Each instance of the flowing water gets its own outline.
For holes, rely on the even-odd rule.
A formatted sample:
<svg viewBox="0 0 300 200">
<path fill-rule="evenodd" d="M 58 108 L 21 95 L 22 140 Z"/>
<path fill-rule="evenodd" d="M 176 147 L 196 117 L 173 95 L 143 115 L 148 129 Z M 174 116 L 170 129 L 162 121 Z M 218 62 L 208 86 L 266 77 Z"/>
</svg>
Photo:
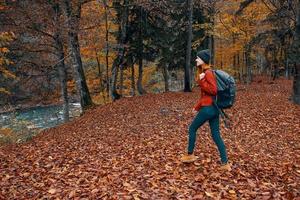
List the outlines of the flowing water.
<svg viewBox="0 0 300 200">
<path fill-rule="evenodd" d="M 40 107 L 35 107 L 28 109 L 11 112 L 0 114 L 0 128 L 9 128 L 17 131 L 22 129 L 25 127 L 29 129 L 44 129 L 48 128 L 53 127 L 62 123 L 63 123 L 63 110 L 61 105 L 52 105 L 54 106 Z M 70 103 L 70 118 L 79 117 L 81 112 L 81 108 L 79 103 Z"/>
</svg>

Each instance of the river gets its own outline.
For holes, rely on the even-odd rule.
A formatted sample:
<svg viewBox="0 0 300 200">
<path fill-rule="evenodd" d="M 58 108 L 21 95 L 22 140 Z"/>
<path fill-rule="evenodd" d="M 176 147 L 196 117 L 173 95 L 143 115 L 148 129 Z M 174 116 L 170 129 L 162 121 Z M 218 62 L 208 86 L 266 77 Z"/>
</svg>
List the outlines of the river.
<svg viewBox="0 0 300 200">
<path fill-rule="evenodd" d="M 17 131 L 21 130 L 25 127 L 29 129 L 44 129 L 56 126 L 63 123 L 63 111 L 61 105 L 51 105 L 53 106 L 34 107 L 27 109 L 4 113 L 0 115 L 0 128 L 8 128 Z M 70 103 L 70 118 L 74 118 L 79 116 L 82 111 L 81 108 L 80 103 Z"/>
</svg>

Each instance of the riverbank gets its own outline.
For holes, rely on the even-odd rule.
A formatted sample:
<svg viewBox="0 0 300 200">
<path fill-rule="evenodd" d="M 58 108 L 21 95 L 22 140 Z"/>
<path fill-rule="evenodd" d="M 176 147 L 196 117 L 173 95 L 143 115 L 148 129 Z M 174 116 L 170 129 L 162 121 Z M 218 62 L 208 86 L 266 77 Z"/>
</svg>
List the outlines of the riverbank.
<svg viewBox="0 0 300 200">
<path fill-rule="evenodd" d="M 43 130 L 49 128 L 56 126 L 60 124 L 64 123 L 63 116 L 63 110 L 62 105 L 56 104 L 53 105 L 28 107 L 25 109 L 16 110 L 12 112 L 6 112 L 0 115 L 0 145 L 15 143 L 19 143 L 24 142 L 29 140 Z M 69 114 L 70 116 L 70 121 L 80 116 L 82 111 L 79 103 L 71 103 L 69 106 L 70 110 Z"/>
</svg>

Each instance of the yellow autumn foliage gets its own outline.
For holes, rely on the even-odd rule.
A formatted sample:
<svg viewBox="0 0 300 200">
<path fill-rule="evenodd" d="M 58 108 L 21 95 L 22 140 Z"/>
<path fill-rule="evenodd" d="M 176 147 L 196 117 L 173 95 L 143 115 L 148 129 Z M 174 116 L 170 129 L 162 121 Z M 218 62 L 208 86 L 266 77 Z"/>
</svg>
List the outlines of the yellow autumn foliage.
<svg viewBox="0 0 300 200">
<path fill-rule="evenodd" d="M 14 34 L 9 32 L 1 32 L 0 35 L 0 73 L 4 79 L 6 79 L 10 78 L 14 79 L 16 78 L 15 74 L 14 74 L 6 68 L 11 64 L 14 64 L 7 58 L 6 54 L 9 53 L 9 49 L 5 46 L 14 39 Z M 2 87 L 0 87 L 0 94 L 4 94 L 9 95 L 11 94 L 8 90 Z"/>
<path fill-rule="evenodd" d="M 0 94 L 3 93 L 8 95 L 12 94 L 4 88 L 0 87 Z"/>
<path fill-rule="evenodd" d="M 216 56 L 216 60 L 215 65 L 218 67 L 223 66 L 223 68 L 231 68 L 233 64 L 234 55 L 235 56 L 239 55 L 240 61 L 241 59 L 240 67 L 244 67 L 242 62 L 243 58 L 244 48 L 255 35 L 268 29 L 270 27 L 262 22 L 270 12 L 264 3 L 258 1 L 258 2 L 249 6 L 244 10 L 243 15 L 235 15 L 235 13 L 239 8 L 241 1 L 232 0 L 228 0 L 226 4 L 219 5 L 220 11 L 217 15 L 215 19 L 216 23 L 214 28 L 215 42 L 216 47 L 215 50 Z M 232 67 L 238 67 L 237 65 Z"/>
</svg>

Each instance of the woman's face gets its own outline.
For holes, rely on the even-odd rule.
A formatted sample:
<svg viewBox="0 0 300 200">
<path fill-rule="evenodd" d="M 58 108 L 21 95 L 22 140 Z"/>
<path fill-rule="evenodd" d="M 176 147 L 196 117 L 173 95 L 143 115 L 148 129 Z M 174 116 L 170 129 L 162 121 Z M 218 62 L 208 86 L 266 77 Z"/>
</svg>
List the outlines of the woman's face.
<svg viewBox="0 0 300 200">
<path fill-rule="evenodd" d="M 204 62 L 201 58 L 197 57 L 196 60 L 196 66 L 198 67 L 204 64 Z"/>
</svg>

